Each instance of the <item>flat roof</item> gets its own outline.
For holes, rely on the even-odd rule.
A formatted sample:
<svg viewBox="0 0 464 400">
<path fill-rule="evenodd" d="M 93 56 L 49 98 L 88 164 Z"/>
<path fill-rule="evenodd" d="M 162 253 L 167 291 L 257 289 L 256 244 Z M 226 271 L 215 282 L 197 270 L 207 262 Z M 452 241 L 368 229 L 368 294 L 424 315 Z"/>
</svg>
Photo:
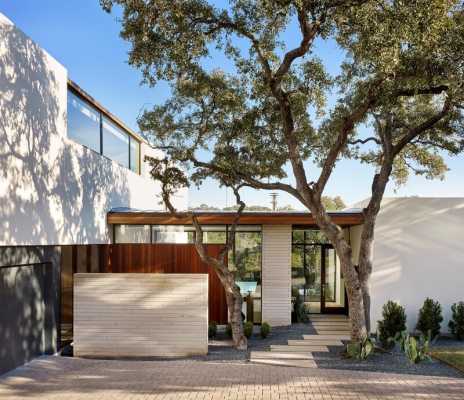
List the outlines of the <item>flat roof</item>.
<svg viewBox="0 0 464 400">
<path fill-rule="evenodd" d="M 107 213 L 107 222 L 110 224 L 124 224 L 143 225 L 147 224 L 162 225 L 188 225 L 192 223 L 192 212 L 197 216 L 200 223 L 206 225 L 224 225 L 233 223 L 236 213 L 235 211 L 204 211 L 202 210 L 185 212 L 179 212 L 177 217 L 170 212 L 155 210 L 140 210 L 128 208 L 116 208 Z M 316 226 L 316 222 L 310 212 L 302 211 L 244 211 L 241 216 L 239 222 L 240 224 L 257 225 L 299 225 Z M 329 215 L 336 224 L 343 226 L 349 226 L 363 224 L 363 211 L 360 209 L 349 209 L 347 210 L 328 212 Z"/>
</svg>

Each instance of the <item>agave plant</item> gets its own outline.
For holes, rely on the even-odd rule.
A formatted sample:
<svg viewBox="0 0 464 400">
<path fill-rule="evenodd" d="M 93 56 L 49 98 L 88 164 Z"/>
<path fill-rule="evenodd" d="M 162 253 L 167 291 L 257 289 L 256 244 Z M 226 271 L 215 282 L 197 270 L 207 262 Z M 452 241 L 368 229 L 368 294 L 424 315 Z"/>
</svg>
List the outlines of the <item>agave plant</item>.
<svg viewBox="0 0 464 400">
<path fill-rule="evenodd" d="M 405 354 L 411 363 L 418 363 L 424 361 L 430 361 L 431 357 L 429 356 L 430 336 L 430 330 L 427 336 L 421 334 L 418 340 L 414 337 L 410 335 L 407 331 L 403 331 L 398 333 L 395 337 L 395 341 L 399 344 L 401 349 Z"/>
<path fill-rule="evenodd" d="M 360 342 L 349 343 L 346 349 L 346 353 L 349 358 L 354 358 L 360 360 L 364 360 L 368 358 L 372 354 L 374 350 L 374 345 L 370 338 L 366 337 Z"/>
</svg>

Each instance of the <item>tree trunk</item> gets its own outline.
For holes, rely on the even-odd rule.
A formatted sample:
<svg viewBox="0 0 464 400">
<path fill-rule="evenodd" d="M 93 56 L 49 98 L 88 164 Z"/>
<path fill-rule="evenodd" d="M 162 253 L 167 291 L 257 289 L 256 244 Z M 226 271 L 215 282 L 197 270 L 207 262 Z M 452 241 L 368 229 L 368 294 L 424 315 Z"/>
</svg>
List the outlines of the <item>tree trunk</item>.
<svg viewBox="0 0 464 400">
<path fill-rule="evenodd" d="M 242 307 L 242 297 L 239 290 L 238 291 L 234 288 L 230 288 L 230 291 L 226 289 L 226 298 L 229 314 L 230 321 L 232 332 L 232 339 L 235 347 L 239 350 L 247 350 L 247 339 L 243 332 Z"/>
<path fill-rule="evenodd" d="M 365 305 L 363 300 L 363 293 L 359 276 L 351 259 L 351 250 L 342 254 L 338 248 L 344 247 L 337 243 L 333 243 L 339 254 L 341 268 L 346 283 L 346 287 L 349 309 L 349 316 L 351 323 L 351 341 L 358 342 L 364 339 L 367 335 Z"/>
<path fill-rule="evenodd" d="M 370 307 L 371 303 L 370 288 L 369 284 L 370 278 L 372 271 L 372 254 L 373 242 L 374 238 L 373 227 L 372 228 L 364 231 L 362 237 L 362 243 L 359 256 L 359 268 L 360 274 L 359 274 L 364 305 L 365 313 L 366 326 L 368 334 L 371 332 L 370 315 Z M 371 221 L 367 221 L 368 224 L 372 223 Z"/>
<path fill-rule="evenodd" d="M 352 261 L 352 250 L 351 246 L 347 241 L 344 236 L 343 230 L 337 225 L 333 223 L 323 208 L 322 203 L 318 207 L 313 199 L 308 207 L 315 218 L 318 225 L 321 230 L 327 237 L 335 248 L 340 261 L 341 270 L 345 280 L 349 306 L 349 315 L 351 322 L 351 340 L 355 342 L 361 341 L 367 336 L 366 321 L 361 283 L 359 278 L 359 274 Z"/>
</svg>

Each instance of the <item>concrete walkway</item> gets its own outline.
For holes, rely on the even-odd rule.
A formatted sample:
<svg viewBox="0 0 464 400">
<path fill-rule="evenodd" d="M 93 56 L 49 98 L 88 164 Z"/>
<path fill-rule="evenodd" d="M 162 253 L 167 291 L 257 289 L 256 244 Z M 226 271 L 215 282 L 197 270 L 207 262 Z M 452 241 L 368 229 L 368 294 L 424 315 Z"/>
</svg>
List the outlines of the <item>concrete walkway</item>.
<svg viewBox="0 0 464 400">
<path fill-rule="evenodd" d="M 247 399 L 359 399 L 368 400 L 399 399 L 464 399 L 464 379 L 420 376 L 404 374 L 391 374 L 346 370 L 314 369 L 256 364 L 245 362 L 170 361 L 136 361 L 90 360 L 60 357 L 43 357 L 0 378 L 0 400 L 107 400 L 190 400 L 223 399 L 232 400 Z"/>
<path fill-rule="evenodd" d="M 308 329 L 308 334 L 310 329 L 315 330 L 315 334 L 302 335 L 301 340 L 295 340 L 289 339 L 285 345 L 271 345 L 268 351 L 252 351 L 250 355 L 250 361 L 254 363 L 273 365 L 289 366 L 311 368 L 318 368 L 313 353 L 325 353 L 329 352 L 329 347 L 342 348 L 343 344 L 342 340 L 350 340 L 350 320 L 345 316 L 333 315 L 311 315 L 310 320 L 311 328 Z"/>
</svg>

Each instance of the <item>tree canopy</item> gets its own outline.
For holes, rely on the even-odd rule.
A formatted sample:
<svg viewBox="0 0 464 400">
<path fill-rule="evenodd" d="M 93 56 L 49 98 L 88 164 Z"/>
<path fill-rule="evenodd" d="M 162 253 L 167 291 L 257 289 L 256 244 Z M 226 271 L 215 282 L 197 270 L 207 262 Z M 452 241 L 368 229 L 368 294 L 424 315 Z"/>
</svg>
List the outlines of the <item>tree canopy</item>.
<svg viewBox="0 0 464 400">
<path fill-rule="evenodd" d="M 347 287 L 353 339 L 359 340 L 367 335 L 365 310 L 369 308 L 368 281 L 372 267 L 370 259 L 375 222 L 387 184 L 392 177 L 400 184 L 405 182 L 411 172 L 430 178 L 442 178 L 447 169 L 443 154 L 459 154 L 464 148 L 463 112 L 464 92 L 464 4 L 457 0 L 233 0 L 217 2 L 202 0 L 100 0 L 107 11 L 116 4 L 123 8 L 121 36 L 130 43 L 129 63 L 142 71 L 146 83 L 154 85 L 160 80 L 168 80 L 172 86 L 172 93 L 167 101 L 144 112 L 139 119 L 139 127 L 166 156 L 163 160 L 151 160 L 153 178 L 161 180 L 165 202 L 178 187 L 201 183 L 207 178 L 213 178 L 237 192 L 241 187 L 286 191 L 311 211 L 317 224 L 337 250 Z M 338 160 L 349 157 L 374 167 L 370 199 L 364 213 L 358 267 L 353 266 L 352 249 L 340 227 L 331 220 L 322 197 Z M 315 47 L 316 40 L 322 46 L 335 42 L 345 57 L 335 70 L 321 61 Z M 213 69 L 207 64 L 219 54 L 230 67 L 226 68 L 218 62 Z"/>
</svg>

